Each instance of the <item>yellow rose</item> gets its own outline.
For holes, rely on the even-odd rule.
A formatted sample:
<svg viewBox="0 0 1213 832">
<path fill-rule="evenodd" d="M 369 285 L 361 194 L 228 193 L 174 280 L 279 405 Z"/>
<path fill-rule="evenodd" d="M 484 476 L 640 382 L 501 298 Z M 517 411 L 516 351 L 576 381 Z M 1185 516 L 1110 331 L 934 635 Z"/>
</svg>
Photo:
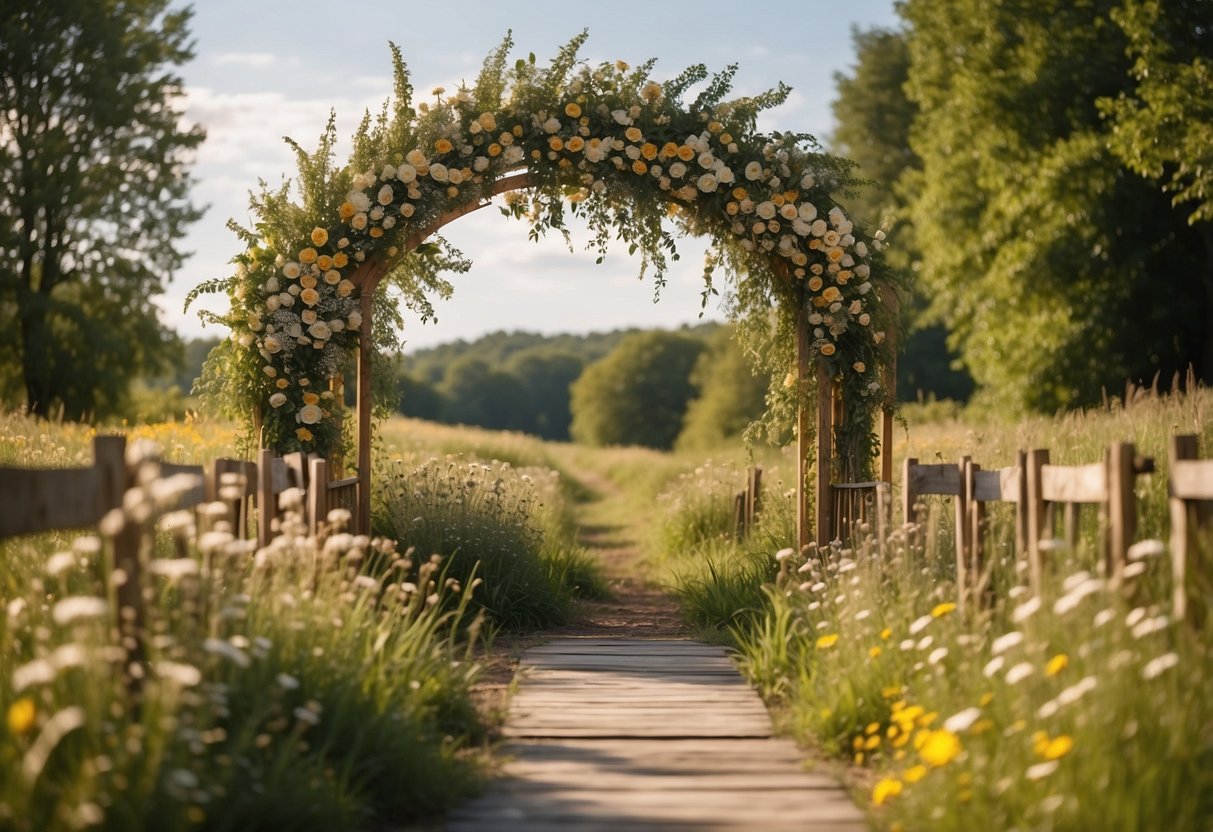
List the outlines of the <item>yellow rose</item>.
<svg viewBox="0 0 1213 832">
<path fill-rule="evenodd" d="M 822 293 L 823 299 L 828 303 L 833 303 L 841 300 L 842 296 L 841 292 L 837 287 L 831 286 L 825 289 Z"/>
<path fill-rule="evenodd" d="M 313 440 L 314 436 L 311 431 L 306 428 L 301 427 L 301 428 L 296 429 L 295 433 L 298 440 L 302 442 L 309 442 Z"/>
<path fill-rule="evenodd" d="M 310 264 L 315 262 L 318 256 L 317 251 L 311 247 L 307 247 L 299 252 L 299 261 L 305 264 Z"/>
<path fill-rule="evenodd" d="M 632 164 L 632 168 L 633 172 L 639 175 L 647 172 L 648 166 L 644 161 L 637 159 Z"/>
<path fill-rule="evenodd" d="M 584 147 L 584 140 L 578 136 L 573 136 L 565 144 L 566 149 L 572 152 L 580 152 Z"/>
<path fill-rule="evenodd" d="M 341 278 L 340 272 L 334 269 L 330 269 L 324 273 L 324 279 L 326 284 L 331 285 L 335 285 L 340 282 Z"/>
<path fill-rule="evenodd" d="M 823 284 L 822 278 L 815 276 L 810 278 L 807 285 L 810 290 L 815 292 L 820 290 Z"/>
<path fill-rule="evenodd" d="M 319 293 L 314 289 L 309 288 L 303 290 L 300 294 L 300 300 L 309 306 L 314 306 L 319 301 L 320 297 Z"/>
<path fill-rule="evenodd" d="M 300 278 L 300 285 L 305 289 L 315 288 L 318 281 L 313 275 L 307 274 Z"/>
<path fill-rule="evenodd" d="M 548 141 L 549 147 L 552 151 L 561 151 L 564 147 L 564 141 L 558 136 L 551 136 Z"/>
<path fill-rule="evenodd" d="M 303 401 L 305 405 L 317 405 L 320 400 L 320 395 L 310 392 L 304 394 Z"/>
<path fill-rule="evenodd" d="M 374 226 L 370 228 L 368 234 L 373 238 L 377 238 L 382 237 L 384 232 L 382 228 L 378 226 Z"/>
<path fill-rule="evenodd" d="M 658 155 L 658 149 L 654 143 L 646 142 L 641 146 L 640 151 L 643 158 L 647 160 L 652 161 Z"/>
<path fill-rule="evenodd" d="M 340 297 L 347 297 L 352 294 L 355 285 L 347 279 L 343 279 L 337 286 L 337 291 Z"/>
<path fill-rule="evenodd" d="M 346 201 L 342 203 L 339 209 L 339 215 L 344 221 L 349 219 L 355 214 L 355 209 L 351 202 Z"/>
<path fill-rule="evenodd" d="M 315 227 L 311 233 L 311 241 L 316 246 L 324 246 L 328 239 L 328 233 L 326 229 L 319 227 Z"/>
<path fill-rule="evenodd" d="M 823 344 L 820 348 L 820 353 L 825 356 L 831 356 L 836 352 L 836 348 L 834 344 L 828 342 Z"/>
<path fill-rule="evenodd" d="M 641 130 L 634 126 L 630 126 L 625 131 L 625 138 L 632 143 L 639 142 L 643 139 L 643 134 Z"/>
<path fill-rule="evenodd" d="M 275 382 L 275 386 L 279 389 L 286 389 L 289 385 L 289 381 L 284 378 L 278 378 Z"/>
<path fill-rule="evenodd" d="M 454 149 L 452 144 L 447 138 L 442 138 L 435 141 L 434 146 L 436 152 L 440 154 L 445 154 L 450 152 Z"/>
<path fill-rule="evenodd" d="M 332 257 L 332 265 L 339 269 L 344 268 L 349 263 L 348 256 L 343 252 L 339 252 Z"/>
<path fill-rule="evenodd" d="M 676 143 L 667 141 L 661 148 L 660 155 L 663 159 L 672 158 L 678 155 L 678 146 Z"/>
<path fill-rule="evenodd" d="M 577 103 L 571 102 L 566 105 L 564 112 L 569 118 L 577 118 L 581 116 L 582 111 L 580 106 Z"/>
<path fill-rule="evenodd" d="M 322 271 L 325 271 L 332 268 L 333 258 L 326 254 L 322 254 L 318 258 L 316 262 L 317 267 Z"/>
<path fill-rule="evenodd" d="M 680 145 L 677 150 L 677 155 L 680 160 L 687 162 L 695 158 L 696 154 L 694 149 L 687 145 Z"/>
</svg>

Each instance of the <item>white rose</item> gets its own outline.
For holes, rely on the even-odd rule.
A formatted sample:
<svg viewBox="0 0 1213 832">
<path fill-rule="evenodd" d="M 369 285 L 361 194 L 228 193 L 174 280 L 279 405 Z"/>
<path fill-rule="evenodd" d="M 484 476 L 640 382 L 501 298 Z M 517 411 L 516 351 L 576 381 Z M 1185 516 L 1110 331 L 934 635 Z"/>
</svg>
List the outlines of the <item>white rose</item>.
<svg viewBox="0 0 1213 832">
<path fill-rule="evenodd" d="M 686 172 L 686 166 L 681 162 L 673 162 L 669 168 L 669 175 L 673 178 L 682 178 Z"/>
<path fill-rule="evenodd" d="M 396 178 L 403 183 L 407 184 L 415 181 L 417 176 L 416 168 L 410 164 L 403 164 L 397 171 Z"/>
<path fill-rule="evenodd" d="M 619 125 L 628 126 L 632 124 L 632 119 L 625 110 L 619 109 L 611 112 L 612 117 Z"/>
<path fill-rule="evenodd" d="M 798 215 L 803 221 L 811 223 L 817 218 L 818 211 L 814 204 L 807 202 L 799 204 L 798 211 Z"/>
<path fill-rule="evenodd" d="M 815 179 L 812 173 L 805 173 L 801 179 L 801 189 L 808 190 L 814 187 L 815 183 Z"/>
<path fill-rule="evenodd" d="M 289 279 L 293 280 L 298 278 L 301 273 L 301 267 L 299 263 L 291 261 L 283 265 L 282 270 L 283 275 Z"/>
<path fill-rule="evenodd" d="M 412 149 L 406 155 L 406 162 L 410 165 L 416 167 L 426 164 L 426 156 L 418 149 Z"/>
<path fill-rule="evenodd" d="M 272 313 L 278 310 L 281 304 L 278 295 L 270 296 L 266 301 L 266 308 L 268 312 Z"/>
<path fill-rule="evenodd" d="M 716 191 L 718 184 L 716 177 L 708 172 L 699 177 L 697 184 L 699 190 L 706 193 L 710 193 Z"/>
<path fill-rule="evenodd" d="M 506 165 L 515 165 L 523 159 L 524 153 L 523 149 L 517 145 L 512 145 L 503 151 L 503 160 Z"/>
<path fill-rule="evenodd" d="M 448 178 L 448 171 L 445 165 L 439 163 L 435 163 L 429 167 L 429 174 L 431 178 L 438 182 L 445 182 Z"/>
<path fill-rule="evenodd" d="M 474 159 L 473 166 L 473 170 L 478 173 L 483 172 L 489 167 L 490 161 L 488 157 L 482 156 L 478 156 Z"/>
<path fill-rule="evenodd" d="M 350 329 L 359 329 L 362 322 L 362 317 L 359 311 L 354 311 L 349 313 L 346 320 Z"/>
<path fill-rule="evenodd" d="M 297 420 L 307 425 L 313 425 L 321 421 L 323 417 L 323 413 L 320 407 L 316 405 L 306 405 L 297 412 Z"/>
<path fill-rule="evenodd" d="M 369 210 L 371 206 L 369 197 L 364 193 L 360 191 L 356 191 L 350 193 L 347 199 L 353 206 L 356 212 L 363 213 Z"/>
<path fill-rule="evenodd" d="M 761 178 L 763 174 L 762 165 L 756 161 L 751 161 L 746 166 L 744 170 L 744 174 L 747 180 L 751 181 L 755 181 Z"/>
<path fill-rule="evenodd" d="M 317 321 L 308 328 L 308 333 L 312 338 L 320 340 L 328 340 L 332 335 L 332 330 L 326 322 L 322 321 Z"/>
<path fill-rule="evenodd" d="M 714 156 L 709 152 L 701 152 L 697 158 L 698 163 L 702 168 L 711 169 L 714 167 L 716 160 Z"/>
<path fill-rule="evenodd" d="M 280 392 L 277 392 L 269 397 L 269 404 L 276 409 L 286 403 L 287 399 L 286 395 Z"/>
<path fill-rule="evenodd" d="M 554 134 L 560 131 L 561 127 L 561 124 L 559 120 L 553 116 L 548 118 L 542 125 L 543 129 L 549 134 Z"/>
<path fill-rule="evenodd" d="M 825 221 L 821 219 L 816 219 L 811 226 L 811 232 L 814 237 L 821 237 L 827 232 L 828 227 Z"/>
<path fill-rule="evenodd" d="M 755 211 L 758 216 L 765 220 L 769 220 L 774 218 L 777 212 L 776 206 L 770 201 L 763 201 L 757 205 Z"/>
</svg>

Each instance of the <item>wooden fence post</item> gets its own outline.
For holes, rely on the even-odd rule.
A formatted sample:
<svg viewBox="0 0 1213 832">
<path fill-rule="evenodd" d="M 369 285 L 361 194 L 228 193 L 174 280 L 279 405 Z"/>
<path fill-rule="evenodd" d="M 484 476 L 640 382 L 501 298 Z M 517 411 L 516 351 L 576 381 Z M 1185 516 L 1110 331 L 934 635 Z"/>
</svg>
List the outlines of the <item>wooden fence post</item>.
<svg viewBox="0 0 1213 832">
<path fill-rule="evenodd" d="M 1043 565 L 1040 544 L 1042 540 L 1052 536 L 1051 530 L 1047 530 L 1045 503 L 1043 499 L 1041 486 L 1042 468 L 1049 463 L 1049 453 L 1047 449 L 1034 449 L 1028 454 L 1025 472 L 1027 483 L 1027 503 L 1026 507 L 1028 540 L 1027 545 L 1030 587 L 1034 595 L 1040 596 L 1043 586 Z"/>
<path fill-rule="evenodd" d="M 825 362 L 819 361 L 817 367 L 817 414 L 816 461 L 817 469 L 816 496 L 816 541 L 819 548 L 827 548 L 833 538 L 832 519 L 832 509 L 833 503 L 831 486 L 833 459 L 833 382 Z"/>
<path fill-rule="evenodd" d="M 1109 524 L 1104 555 L 1105 576 L 1116 585 L 1121 581 L 1127 560 L 1127 552 L 1136 535 L 1136 520 L 1134 487 L 1135 473 L 1135 449 L 1132 443 L 1114 442 L 1107 451 Z"/>
<path fill-rule="evenodd" d="M 257 539 L 259 548 L 267 547 L 274 536 L 272 526 L 276 513 L 276 496 L 273 484 L 273 454 L 271 450 L 262 448 L 258 456 L 257 481 L 257 504 L 258 522 Z"/>
<path fill-rule="evenodd" d="M 310 533 L 314 535 L 327 520 L 328 503 L 327 502 L 329 477 L 327 460 L 321 457 L 317 457 L 310 460 L 309 480 L 307 490 L 307 513 Z"/>
</svg>

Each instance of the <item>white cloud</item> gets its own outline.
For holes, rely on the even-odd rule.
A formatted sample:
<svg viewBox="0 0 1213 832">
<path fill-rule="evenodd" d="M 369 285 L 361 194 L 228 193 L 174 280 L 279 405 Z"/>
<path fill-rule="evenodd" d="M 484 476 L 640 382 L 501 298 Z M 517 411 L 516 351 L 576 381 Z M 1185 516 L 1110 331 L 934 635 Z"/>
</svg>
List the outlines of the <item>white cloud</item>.
<svg viewBox="0 0 1213 832">
<path fill-rule="evenodd" d="M 220 52 L 212 55 L 209 60 L 216 65 L 225 66 L 241 66 L 253 68 L 264 68 L 282 65 L 298 66 L 299 62 L 298 58 L 280 56 L 272 53 L 260 52 Z"/>
</svg>

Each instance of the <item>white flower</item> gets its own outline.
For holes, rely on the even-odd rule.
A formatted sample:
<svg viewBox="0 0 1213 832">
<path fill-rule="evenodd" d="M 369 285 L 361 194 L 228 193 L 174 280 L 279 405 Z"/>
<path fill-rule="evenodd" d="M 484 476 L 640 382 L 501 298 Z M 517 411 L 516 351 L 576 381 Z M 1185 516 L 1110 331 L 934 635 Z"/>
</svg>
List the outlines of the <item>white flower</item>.
<svg viewBox="0 0 1213 832">
<path fill-rule="evenodd" d="M 191 687 L 198 684 L 202 678 L 201 672 L 193 665 L 170 661 L 159 661 L 154 664 L 155 673 L 158 677 L 171 681 L 182 687 Z"/>
<path fill-rule="evenodd" d="M 948 718 L 943 724 L 943 728 L 954 733 L 958 733 L 968 730 L 981 716 L 981 710 L 975 707 L 970 707 Z"/>
<path fill-rule="evenodd" d="M 27 688 L 34 685 L 48 684 L 54 681 L 56 674 L 55 667 L 48 661 L 44 659 L 37 659 L 14 669 L 11 679 L 11 683 L 14 693 L 18 693 Z"/>
<path fill-rule="evenodd" d="M 1027 662 L 1020 662 L 1009 669 L 1006 674 L 1005 679 L 1006 683 L 1013 686 L 1034 673 L 1035 669 L 1033 665 Z"/>
<path fill-rule="evenodd" d="M 289 279 L 297 279 L 301 273 L 301 265 L 297 262 L 292 261 L 286 263 L 282 268 L 283 275 Z"/>
<path fill-rule="evenodd" d="M 91 596 L 72 596 L 58 601 L 53 607 L 52 616 L 56 623 L 62 626 L 70 625 L 76 622 L 104 616 L 108 608 L 105 599 Z"/>
<path fill-rule="evenodd" d="M 912 634 L 916 634 L 920 632 L 930 625 L 934 618 L 929 614 L 927 614 L 919 618 L 912 623 L 909 628 L 909 632 Z"/>
<path fill-rule="evenodd" d="M 747 180 L 751 181 L 755 181 L 761 178 L 763 174 L 762 164 L 757 161 L 751 161 L 746 166 L 744 170 L 744 174 Z"/>
<path fill-rule="evenodd" d="M 300 409 L 297 415 L 297 420 L 307 425 L 312 425 L 320 422 L 323 417 L 323 413 L 320 407 L 316 405 L 306 405 Z"/>
<path fill-rule="evenodd" d="M 631 125 L 633 120 L 626 110 L 618 109 L 611 112 L 612 118 L 619 124 L 625 126 Z"/>
<path fill-rule="evenodd" d="M 394 198 L 394 192 L 390 184 L 384 184 L 379 191 L 377 197 L 378 204 L 385 206 L 390 204 Z"/>
<path fill-rule="evenodd" d="M 1132 634 L 1135 639 L 1139 639 L 1151 634 L 1165 629 L 1169 623 L 1166 615 L 1160 615 L 1153 618 L 1149 618 L 1144 620 L 1132 628 Z"/>
<path fill-rule="evenodd" d="M 1130 546 L 1127 552 L 1128 559 L 1134 561 L 1156 557 L 1165 554 L 1167 548 L 1160 540 L 1151 540 L 1140 541 Z"/>
<path fill-rule="evenodd" d="M 706 173 L 699 177 L 697 181 L 697 186 L 701 192 L 708 193 L 715 192 L 719 184 L 717 179 L 712 173 Z"/>
<path fill-rule="evenodd" d="M 1017 624 L 1021 623 L 1029 618 L 1041 608 L 1041 601 L 1039 596 L 1033 596 L 1029 600 L 1015 608 L 1012 617 L 1013 622 Z"/>
<path fill-rule="evenodd" d="M 808 190 L 814 187 L 815 183 L 815 178 L 811 172 L 806 172 L 801 179 L 801 189 Z"/>
<path fill-rule="evenodd" d="M 286 395 L 281 392 L 276 392 L 269 397 L 269 404 L 276 409 L 286 403 L 287 399 Z"/>
<path fill-rule="evenodd" d="M 777 210 L 773 202 L 769 201 L 763 201 L 756 206 L 755 213 L 764 220 L 769 220 L 775 217 Z"/>
<path fill-rule="evenodd" d="M 249 667 L 251 660 L 245 652 L 227 641 L 215 638 L 208 638 L 203 643 L 203 649 L 208 652 L 228 659 L 241 668 Z"/>
<path fill-rule="evenodd" d="M 785 548 L 778 551 L 775 556 L 777 562 L 781 563 L 791 557 L 795 554 L 795 550 L 791 548 Z"/>
<path fill-rule="evenodd" d="M 1025 773 L 1026 778 L 1033 781 L 1042 779 L 1056 772 L 1059 767 L 1059 761 L 1055 760 L 1048 761 L 1036 764 L 1028 768 Z"/>
<path fill-rule="evenodd" d="M 821 237 L 825 235 L 828 230 L 828 227 L 825 221 L 821 219 L 817 219 L 812 222 L 811 229 L 812 236 Z"/>
<path fill-rule="evenodd" d="M 507 166 L 511 166 L 520 162 L 524 156 L 524 151 L 519 145 L 512 145 L 504 150 L 502 157 L 504 162 Z"/>
<path fill-rule="evenodd" d="M 1001 656 L 996 656 L 985 665 L 982 672 L 986 678 L 991 678 L 1005 665 L 1005 657 Z"/>
<path fill-rule="evenodd" d="M 411 164 L 406 163 L 397 170 L 396 177 L 401 182 L 406 184 L 414 182 L 417 177 L 417 169 Z"/>
<path fill-rule="evenodd" d="M 928 658 L 928 664 L 935 665 L 948 655 L 948 649 L 945 647 L 939 647 L 930 654 Z"/>
<path fill-rule="evenodd" d="M 1075 684 L 1061 691 L 1057 697 L 1057 701 L 1062 705 L 1069 705 L 1081 698 L 1081 697 L 1095 688 L 1098 682 L 1094 676 L 1087 676 Z"/>
<path fill-rule="evenodd" d="M 991 649 L 992 655 L 998 655 L 1020 644 L 1024 641 L 1024 636 L 1022 632 L 1016 631 L 1011 631 L 998 638 L 992 644 Z"/>
<path fill-rule="evenodd" d="M 438 182 L 445 182 L 449 177 L 448 171 L 445 165 L 439 163 L 435 163 L 429 167 L 429 174 L 431 178 Z"/>
<path fill-rule="evenodd" d="M 355 213 L 364 213 L 370 210 L 371 206 L 370 199 L 366 194 L 360 191 L 349 193 L 348 200 L 355 209 Z"/>
<path fill-rule="evenodd" d="M 308 328 L 308 332 L 311 337 L 318 340 L 328 340 L 332 335 L 332 331 L 330 326 L 324 321 L 318 320 Z"/>
</svg>

